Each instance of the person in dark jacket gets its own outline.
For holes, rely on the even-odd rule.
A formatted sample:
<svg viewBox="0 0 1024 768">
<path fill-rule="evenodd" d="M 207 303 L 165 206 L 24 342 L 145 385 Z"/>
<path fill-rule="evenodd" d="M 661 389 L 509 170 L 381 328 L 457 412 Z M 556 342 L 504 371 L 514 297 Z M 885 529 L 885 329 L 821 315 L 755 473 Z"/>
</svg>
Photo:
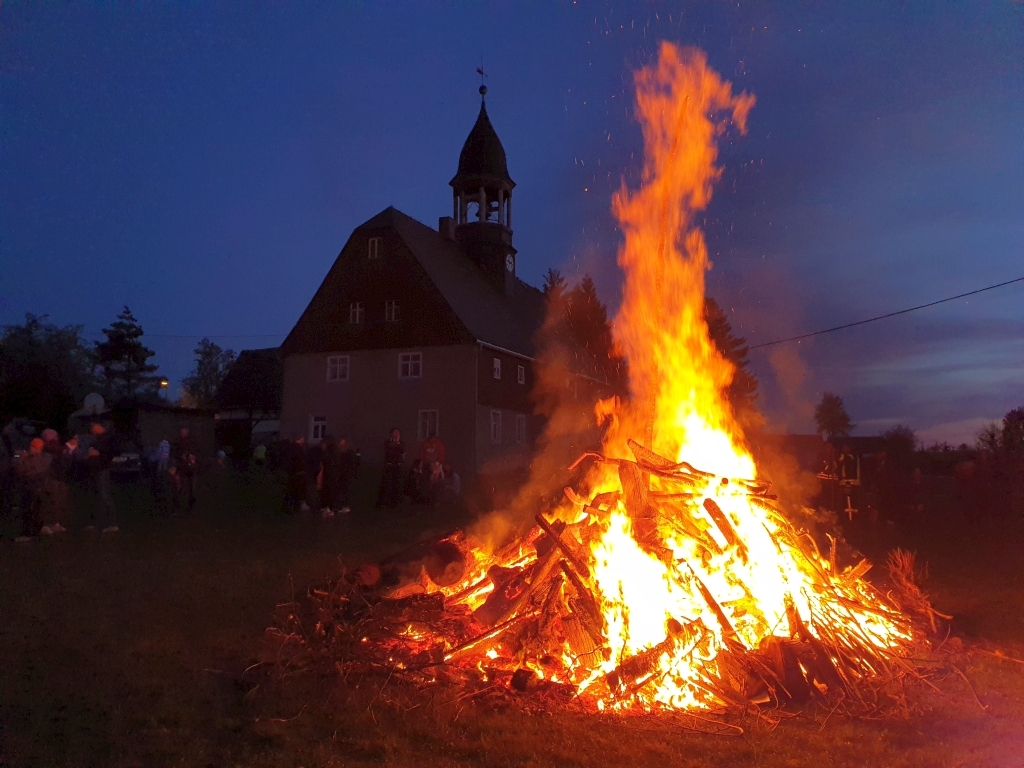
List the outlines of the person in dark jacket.
<svg viewBox="0 0 1024 768">
<path fill-rule="evenodd" d="M 334 516 L 340 484 L 340 466 L 338 458 L 338 452 L 333 437 L 327 436 L 320 442 L 320 464 L 318 472 L 318 490 L 322 518 L 330 518 Z"/>
<path fill-rule="evenodd" d="M 396 428 L 391 431 L 391 436 L 384 444 L 384 466 L 376 505 L 377 509 L 384 505 L 391 509 L 396 508 L 399 502 L 402 489 L 402 469 L 405 457 L 405 446 L 401 439 L 401 431 Z"/>
<path fill-rule="evenodd" d="M 307 491 L 306 454 L 305 445 L 305 439 L 300 435 L 287 443 L 283 457 L 283 463 L 287 476 L 284 503 L 284 511 L 289 514 L 298 514 L 305 503 Z"/>
<path fill-rule="evenodd" d="M 342 514 L 350 513 L 350 486 L 357 473 L 359 458 L 356 452 L 348 443 L 347 439 L 343 437 L 339 441 L 337 451 L 337 458 L 339 470 L 338 475 L 338 490 L 336 502 L 340 507 L 338 511 Z"/>
<path fill-rule="evenodd" d="M 172 447 L 172 456 L 179 485 L 180 500 L 184 508 L 190 512 L 194 507 L 196 502 L 196 489 L 198 465 L 198 451 L 191 436 L 189 428 L 181 428 L 179 436 Z"/>
<path fill-rule="evenodd" d="M 28 452 L 22 455 L 14 466 L 14 470 L 21 482 L 23 491 L 22 514 L 22 534 L 14 540 L 20 543 L 30 542 L 34 536 L 45 528 L 47 533 L 52 533 L 50 527 L 42 525 L 41 510 L 43 503 L 43 490 L 49 474 L 52 457 L 44 451 L 44 441 L 38 437 L 31 441 Z"/>
<path fill-rule="evenodd" d="M 41 433 L 44 444 L 44 452 L 52 457 L 49 476 L 44 486 L 43 523 L 55 533 L 61 533 L 66 531 L 65 523 L 69 522 L 70 506 L 70 489 L 68 483 L 71 458 L 69 449 L 60 440 L 59 435 L 54 429 L 46 429 Z"/>
<path fill-rule="evenodd" d="M 86 530 L 99 526 L 103 533 L 116 533 L 119 529 L 116 523 L 115 511 L 111 488 L 111 467 L 114 456 L 115 448 L 112 435 L 101 422 L 94 422 L 91 426 L 92 441 L 86 455 L 86 464 L 97 495 L 97 503 L 95 515 L 96 525 L 87 525 Z"/>
</svg>

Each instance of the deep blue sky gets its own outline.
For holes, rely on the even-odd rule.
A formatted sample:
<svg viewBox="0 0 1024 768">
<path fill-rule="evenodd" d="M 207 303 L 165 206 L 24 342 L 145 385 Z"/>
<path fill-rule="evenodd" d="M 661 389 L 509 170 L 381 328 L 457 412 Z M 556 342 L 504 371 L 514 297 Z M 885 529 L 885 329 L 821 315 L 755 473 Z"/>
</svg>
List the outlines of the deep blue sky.
<svg viewBox="0 0 1024 768">
<path fill-rule="evenodd" d="M 631 119 L 631 70 L 651 60 L 661 39 L 701 46 L 716 70 L 758 98 L 746 137 L 730 137 L 722 152 L 725 171 L 705 223 L 715 264 L 709 290 L 730 312 L 736 329 L 754 343 L 828 327 L 1024 275 L 1024 4 L 997 1 L 982 3 L 615 3 L 75 4 L 5 3 L 0 10 L 0 323 L 20 322 L 28 311 L 98 331 L 127 303 L 141 320 L 164 373 L 177 382 L 190 369 L 192 348 L 203 334 L 233 349 L 278 344 L 299 316 L 353 228 L 390 204 L 431 225 L 450 212 L 450 181 L 462 143 L 477 116 L 480 55 L 488 74 L 488 108 L 516 181 L 514 221 L 520 276 L 537 285 L 548 266 L 593 275 L 609 304 L 617 301 L 616 232 L 608 212 L 610 193 L 639 167 L 640 132 Z M 811 407 L 826 389 L 842 394 L 862 435 L 907 422 L 927 439 L 969 440 L 980 423 L 1024 403 L 1024 284 L 876 324 L 751 354 L 762 383 L 764 409 L 777 427 L 807 432 Z"/>
</svg>

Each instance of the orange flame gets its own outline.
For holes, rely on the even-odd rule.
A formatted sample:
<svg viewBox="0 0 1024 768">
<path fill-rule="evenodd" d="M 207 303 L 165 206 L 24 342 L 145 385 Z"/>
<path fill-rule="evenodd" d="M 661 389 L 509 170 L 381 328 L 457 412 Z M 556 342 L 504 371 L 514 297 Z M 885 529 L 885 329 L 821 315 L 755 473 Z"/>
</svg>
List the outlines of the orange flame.
<svg viewBox="0 0 1024 768">
<path fill-rule="evenodd" d="M 630 398 L 597 403 L 598 419 L 610 418 L 604 445 L 605 460 L 594 465 L 585 483 L 593 494 L 608 494 L 598 510 L 579 501 L 560 514 L 571 523 L 564 546 L 585 549 L 588 586 L 576 593 L 593 590 L 601 616 L 604 651 L 574 653 L 566 640 L 562 649 L 563 678 L 596 698 L 598 706 L 699 707 L 714 705 L 723 650 L 739 654 L 760 648 L 773 637 L 802 637 L 812 644 L 827 634 L 832 647 L 849 649 L 863 675 L 906 646 L 914 634 L 909 622 L 862 580 L 863 570 L 841 576 L 833 563 L 804 547 L 795 531 L 755 487 L 756 466 L 724 395 L 735 370 L 712 343 L 704 317 L 705 271 L 710 267 L 704 238 L 693 217 L 710 202 L 713 184 L 719 177 L 716 142 L 730 123 L 742 132 L 755 99 L 746 93 L 738 94 L 709 67 L 702 52 L 664 43 L 657 62 L 635 73 L 637 115 L 642 125 L 646 158 L 640 187 L 632 192 L 623 185 L 612 204 L 625 238 L 618 257 L 625 276 L 622 305 L 613 323 L 616 343 L 629 362 Z M 510 566 L 537 562 L 537 554 L 522 542 L 501 555 L 475 551 L 464 581 L 445 591 L 475 609 L 490 592 L 475 585 L 493 563 Z M 636 452 L 654 454 L 671 464 L 689 462 L 702 471 L 685 471 L 686 492 L 680 492 L 679 477 L 615 463 L 616 459 L 632 461 Z M 570 601 L 562 616 L 581 622 L 585 606 Z M 627 663 L 637 688 L 614 689 Z M 522 647 L 509 653 L 532 664 Z M 624 465 L 639 478 L 626 483 Z"/>
</svg>

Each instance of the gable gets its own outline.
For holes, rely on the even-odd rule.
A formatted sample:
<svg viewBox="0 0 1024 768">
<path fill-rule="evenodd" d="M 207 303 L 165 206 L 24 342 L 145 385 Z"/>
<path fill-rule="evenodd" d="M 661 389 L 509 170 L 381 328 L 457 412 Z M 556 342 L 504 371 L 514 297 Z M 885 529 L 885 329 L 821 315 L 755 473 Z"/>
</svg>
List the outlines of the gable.
<svg viewBox="0 0 1024 768">
<path fill-rule="evenodd" d="M 481 341 L 532 357 L 533 335 L 543 318 L 543 298 L 540 291 L 519 281 L 511 297 L 495 289 L 457 243 L 391 207 L 356 228 L 281 348 L 284 354 L 445 345 Z M 398 301 L 402 318 L 397 323 L 385 320 L 385 301 Z M 350 304 L 362 302 L 365 320 L 357 325 L 349 322 Z M 370 259 L 368 241 L 380 237 L 379 258 Z"/>
<path fill-rule="evenodd" d="M 377 221 L 376 217 L 354 231 L 304 312 L 282 345 L 284 354 L 445 345 L 471 342 L 473 338 L 413 255 L 394 227 Z M 397 301 L 400 315 L 397 323 L 385 319 L 385 304 L 389 301 Z M 363 315 L 361 323 L 350 323 L 350 306 L 361 302 Z M 368 245 L 369 238 L 380 238 L 378 257 L 370 260 Z"/>
</svg>

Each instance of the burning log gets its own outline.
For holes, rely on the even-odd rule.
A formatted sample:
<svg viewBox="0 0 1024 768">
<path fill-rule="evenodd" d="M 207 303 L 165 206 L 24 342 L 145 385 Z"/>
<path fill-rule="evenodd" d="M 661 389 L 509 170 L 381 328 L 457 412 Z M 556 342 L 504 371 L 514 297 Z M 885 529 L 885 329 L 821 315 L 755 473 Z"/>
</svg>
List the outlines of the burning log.
<svg viewBox="0 0 1024 768">
<path fill-rule="evenodd" d="M 712 498 L 705 498 L 703 502 L 703 506 L 713 520 L 725 539 L 728 545 L 736 549 L 738 555 L 742 561 L 747 562 L 747 551 L 745 546 L 736 533 L 732 525 L 718 504 Z"/>
<path fill-rule="evenodd" d="M 653 680 L 659 670 L 659 662 L 664 655 L 674 653 L 678 646 L 698 641 L 706 631 L 702 622 L 698 620 L 685 626 L 671 617 L 666 623 L 667 636 L 664 641 L 625 660 L 604 678 L 609 690 L 618 698 L 624 698 L 633 695 L 645 685 Z"/>
<path fill-rule="evenodd" d="M 585 577 L 590 577 L 590 570 L 581 558 L 567 542 L 565 542 L 543 515 L 539 514 L 534 517 L 537 522 L 579 574 Z"/>
<path fill-rule="evenodd" d="M 447 652 L 444 657 L 444 662 L 454 662 L 464 655 L 476 649 L 482 644 L 499 636 L 510 628 L 536 616 L 538 612 L 520 614 L 493 627 L 489 630 L 466 641 L 454 647 Z"/>
</svg>

